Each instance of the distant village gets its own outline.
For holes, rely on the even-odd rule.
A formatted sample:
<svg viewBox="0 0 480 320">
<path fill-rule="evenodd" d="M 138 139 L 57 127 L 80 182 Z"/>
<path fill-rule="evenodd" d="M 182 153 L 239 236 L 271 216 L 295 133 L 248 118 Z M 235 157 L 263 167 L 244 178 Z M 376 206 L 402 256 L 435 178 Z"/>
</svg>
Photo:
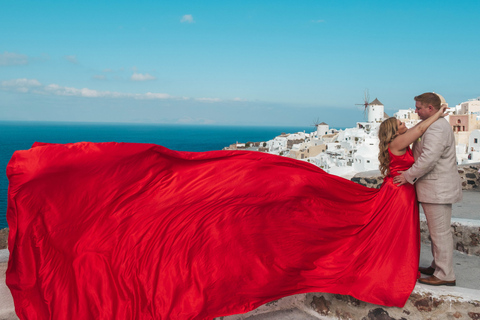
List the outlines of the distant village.
<svg viewBox="0 0 480 320">
<path fill-rule="evenodd" d="M 374 170 L 378 170 L 378 129 L 382 121 L 389 117 L 384 111 L 384 105 L 377 99 L 365 104 L 367 122 L 357 122 L 356 127 L 343 130 L 330 129 L 328 124 L 323 122 L 315 124 L 317 130 L 309 133 L 301 132 L 288 134 L 284 133 L 268 141 L 259 142 L 235 143 L 224 149 L 228 150 L 235 150 L 240 149 L 266 152 L 309 162 L 316 165 L 329 173 L 347 178 L 353 177 L 356 173 Z M 453 129 L 456 142 L 457 164 L 464 164 L 480 162 L 480 97 L 448 108 L 446 117 Z M 405 122 L 408 129 L 420 121 L 414 109 L 398 110 L 393 116 Z"/>
</svg>

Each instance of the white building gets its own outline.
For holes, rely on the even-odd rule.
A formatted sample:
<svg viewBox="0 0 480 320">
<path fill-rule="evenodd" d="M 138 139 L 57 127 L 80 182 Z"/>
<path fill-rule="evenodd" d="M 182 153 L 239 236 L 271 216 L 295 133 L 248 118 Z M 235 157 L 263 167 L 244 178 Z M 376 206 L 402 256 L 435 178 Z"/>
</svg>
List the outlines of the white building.
<svg viewBox="0 0 480 320">
<path fill-rule="evenodd" d="M 274 139 L 266 142 L 270 154 L 271 153 L 283 155 L 294 145 L 294 142 L 304 142 L 311 135 L 304 132 L 299 132 L 292 134 L 283 134 L 274 138 Z"/>
<path fill-rule="evenodd" d="M 357 149 L 354 156 L 353 163 L 353 169 L 357 172 L 367 171 L 374 170 L 378 170 L 379 166 L 378 156 L 379 148 L 378 149 L 379 141 L 377 136 L 369 135 Z"/>
<path fill-rule="evenodd" d="M 377 134 L 380 123 L 384 120 L 385 116 L 383 103 L 376 99 L 367 105 L 368 118 L 368 122 L 358 122 L 356 128 L 349 128 L 339 132 L 337 135 L 324 135 L 319 138 L 326 146 L 326 150 L 320 154 L 307 160 L 322 168 L 329 173 L 345 177 L 350 177 L 359 172 L 373 170 L 378 170 L 379 163 L 378 160 L 378 136 Z M 409 111 L 415 116 L 414 110 Z"/>
<path fill-rule="evenodd" d="M 469 138 L 468 149 L 466 153 L 466 158 L 462 159 L 462 163 L 467 163 L 480 162 L 480 130 L 473 130 L 470 135 Z"/>
<path fill-rule="evenodd" d="M 267 141 L 267 146 L 270 153 L 275 153 L 279 154 L 279 153 L 287 150 L 287 136 L 286 136 L 280 135 L 282 136 L 278 136 L 271 140 Z"/>
<path fill-rule="evenodd" d="M 468 147 L 469 151 L 475 151 L 480 152 L 480 130 L 473 130 L 469 138 L 469 143 Z"/>
<path fill-rule="evenodd" d="M 329 125 L 324 122 L 323 122 L 317 125 L 317 137 L 320 137 L 324 135 L 328 134 L 329 129 Z"/>
<path fill-rule="evenodd" d="M 394 113 L 394 115 L 397 119 L 402 120 L 402 121 L 407 120 L 411 118 L 412 114 L 416 114 L 414 109 L 408 108 L 410 109 L 401 109 L 397 111 L 399 112 Z"/>
<path fill-rule="evenodd" d="M 463 114 L 480 113 L 480 97 L 479 97 L 475 99 L 471 99 L 466 102 L 462 102 L 462 103 L 456 106 L 456 110 L 458 110 L 458 114 Z"/>
</svg>

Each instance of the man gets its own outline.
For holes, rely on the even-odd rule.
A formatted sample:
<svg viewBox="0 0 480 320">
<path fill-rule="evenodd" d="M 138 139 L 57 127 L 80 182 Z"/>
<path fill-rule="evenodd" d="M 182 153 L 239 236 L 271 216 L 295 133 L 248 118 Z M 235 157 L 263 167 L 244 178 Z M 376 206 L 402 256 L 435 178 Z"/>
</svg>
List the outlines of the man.
<svg viewBox="0 0 480 320">
<path fill-rule="evenodd" d="M 451 230 L 452 203 L 461 201 L 462 197 L 461 183 L 456 163 L 455 141 L 452 128 L 444 118 L 438 118 L 413 145 L 413 151 L 415 162 L 411 168 L 394 178 L 394 182 L 399 186 L 406 183 L 415 184 L 418 200 L 421 204 L 426 217 L 432 242 L 431 246 L 432 250 L 433 260 L 430 267 L 424 268 L 420 267 L 418 271 L 431 277 L 419 279 L 419 282 L 430 285 L 442 285 L 455 286 L 456 282 L 453 267 L 453 240 Z M 416 102 L 416 112 L 423 121 L 437 112 L 445 101 L 441 96 L 434 93 L 424 93 L 414 98 Z"/>
</svg>

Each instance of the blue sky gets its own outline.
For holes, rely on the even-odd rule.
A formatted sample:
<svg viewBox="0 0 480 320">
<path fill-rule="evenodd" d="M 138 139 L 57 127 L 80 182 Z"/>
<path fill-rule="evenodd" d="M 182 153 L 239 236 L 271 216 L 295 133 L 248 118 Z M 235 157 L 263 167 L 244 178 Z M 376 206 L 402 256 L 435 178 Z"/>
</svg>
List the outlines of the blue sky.
<svg viewBox="0 0 480 320">
<path fill-rule="evenodd" d="M 318 119 L 334 127 L 350 127 L 365 118 L 358 104 L 363 102 L 364 91 L 368 89 L 371 100 L 378 98 L 384 105 L 388 114 L 414 106 L 413 96 L 432 90 L 443 95 L 451 106 L 480 96 L 480 28 L 478 24 L 479 1 L 271 1 L 44 1 L 0 0 L 0 120 L 128 122 L 231 125 L 308 126 Z"/>
</svg>

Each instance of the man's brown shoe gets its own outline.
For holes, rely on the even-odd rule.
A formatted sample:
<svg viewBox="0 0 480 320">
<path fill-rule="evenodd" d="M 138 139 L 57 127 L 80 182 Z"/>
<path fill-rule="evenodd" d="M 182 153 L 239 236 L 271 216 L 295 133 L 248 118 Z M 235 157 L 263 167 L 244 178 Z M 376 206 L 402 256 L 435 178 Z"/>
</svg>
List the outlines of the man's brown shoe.
<svg viewBox="0 0 480 320">
<path fill-rule="evenodd" d="M 420 274 L 421 273 L 427 275 L 433 275 L 435 271 L 435 269 L 430 266 L 431 267 L 419 267 Z"/>
<path fill-rule="evenodd" d="M 418 281 L 423 284 L 431 285 L 435 286 L 439 286 L 443 285 L 448 286 L 456 286 L 456 282 L 455 280 L 451 281 L 447 281 L 441 280 L 434 276 L 431 276 L 427 278 L 420 278 Z"/>
</svg>

